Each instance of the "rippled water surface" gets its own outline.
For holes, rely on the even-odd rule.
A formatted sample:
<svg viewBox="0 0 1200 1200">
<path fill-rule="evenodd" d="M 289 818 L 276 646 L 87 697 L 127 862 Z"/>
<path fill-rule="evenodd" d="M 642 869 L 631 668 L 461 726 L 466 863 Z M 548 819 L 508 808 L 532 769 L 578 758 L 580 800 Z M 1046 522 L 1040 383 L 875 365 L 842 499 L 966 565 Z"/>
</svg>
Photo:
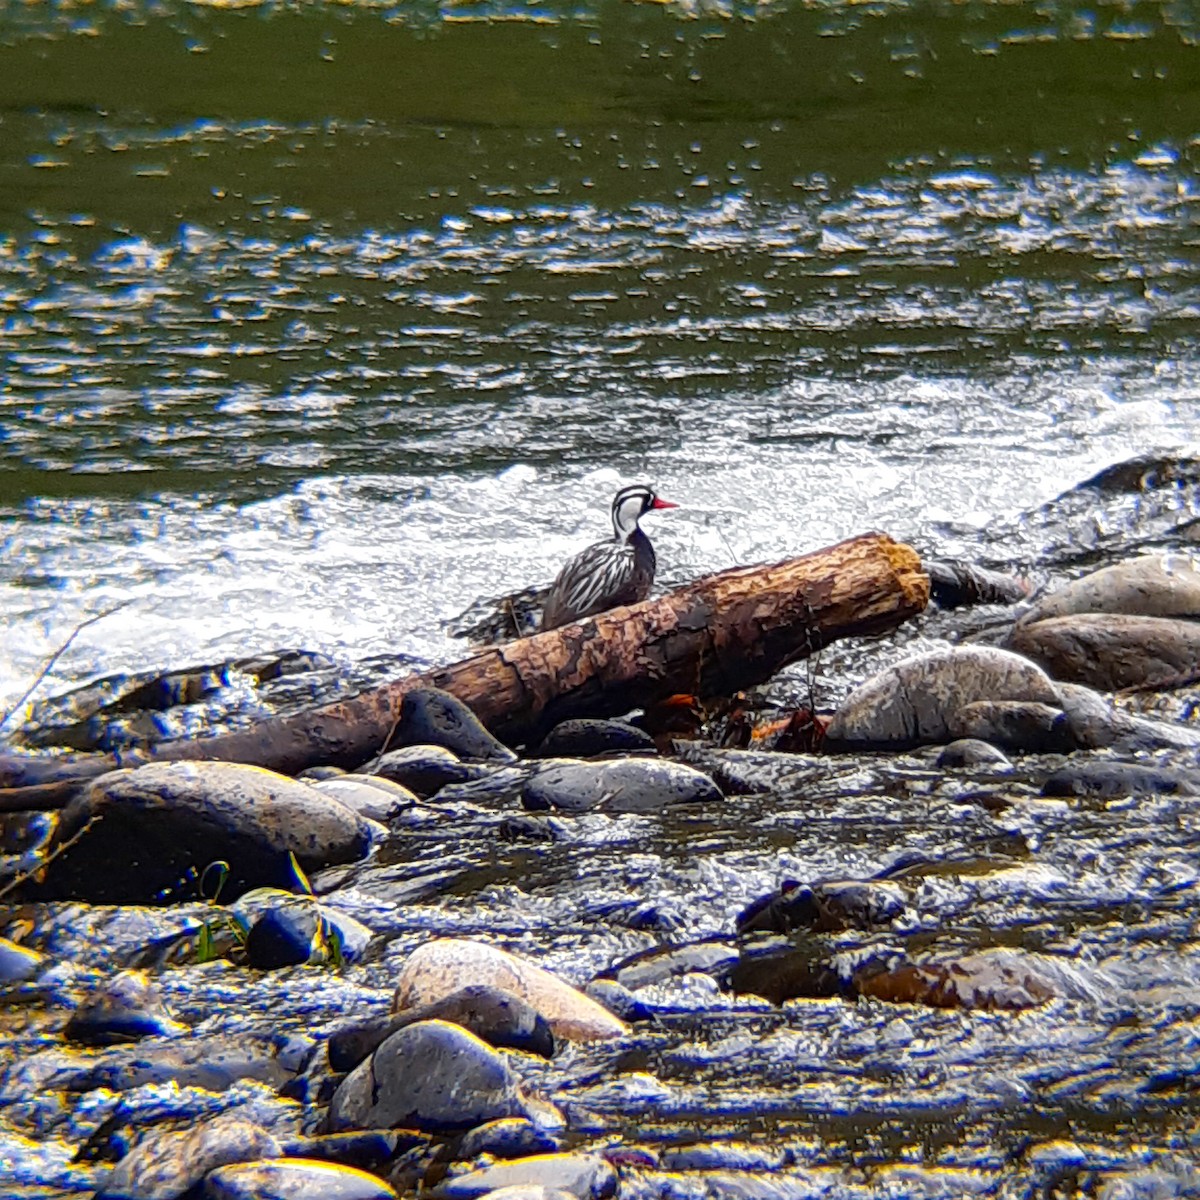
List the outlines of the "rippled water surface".
<svg viewBox="0 0 1200 1200">
<path fill-rule="evenodd" d="M 78 623 L 96 615 L 54 664 L 40 695 L 107 671 L 177 667 L 296 646 L 354 663 L 393 654 L 423 665 L 462 655 L 445 623 L 476 599 L 549 579 L 569 553 L 605 533 L 615 486 L 644 478 L 683 507 L 649 522 L 665 584 L 737 563 L 775 559 L 872 528 L 970 559 L 1036 570 L 1041 526 L 1015 551 L 1011 520 L 1111 463 L 1200 441 L 1199 18 L 1193 3 L 680 2 L 326 4 L 0 3 L 0 523 L 0 713 L 18 698 Z M 666 1014 L 617 1071 L 599 1049 L 555 1061 L 551 1083 L 607 1128 L 655 1143 L 750 1134 L 794 1166 L 846 1170 L 829 1185 L 873 1195 L 1008 1193 L 1069 1176 L 1074 1137 L 1095 1169 L 1195 1155 L 1195 801 L 1068 805 L 1013 787 L 979 804 L 918 760 L 909 787 L 881 786 L 861 762 L 815 768 L 768 794 L 663 819 L 581 820 L 561 844 L 497 845 L 495 816 L 464 815 L 450 838 L 408 830 L 396 862 L 371 867 L 341 899 L 395 941 L 356 983 L 381 1007 L 398 958 L 429 932 L 493 935 L 578 981 L 661 939 L 730 936 L 737 909 L 788 875 L 870 874 L 901 848 L 952 864 L 910 883 L 910 944 L 1016 945 L 1063 963 L 1059 999 L 1034 1014 L 969 1014 L 824 1000 L 781 1008 L 726 997 L 703 979 L 658 992 Z M 341 1016 L 342 984 L 257 978 L 261 1007 L 212 970 L 166 978 L 178 1015 L 194 1022 L 240 1005 L 304 1027 Z M 106 967 L 121 939 L 97 912 L 66 953 Z M 944 1165 L 945 1191 L 905 1183 L 906 1162 Z M 1083 510 L 1081 545 L 1103 544 L 1113 529 Z M 80 1131 L 56 1130 L 63 1173 Z"/>
<path fill-rule="evenodd" d="M 460 654 L 442 624 L 476 597 L 548 579 L 569 552 L 604 533 L 616 483 L 645 477 L 686 507 L 652 526 L 666 580 L 813 547 L 870 527 L 942 543 L 952 526 L 969 554 L 989 525 L 1126 454 L 1194 439 L 1197 388 L 1196 13 L 1190 5 L 599 4 L 574 5 L 15 5 L 0 7 L 0 308 L 3 312 L 0 697 L 15 698 L 79 620 L 127 600 L 121 611 L 85 629 L 54 667 L 51 685 L 118 668 L 167 666 L 292 644 L 356 660 L 383 651 L 432 662 Z"/>
</svg>

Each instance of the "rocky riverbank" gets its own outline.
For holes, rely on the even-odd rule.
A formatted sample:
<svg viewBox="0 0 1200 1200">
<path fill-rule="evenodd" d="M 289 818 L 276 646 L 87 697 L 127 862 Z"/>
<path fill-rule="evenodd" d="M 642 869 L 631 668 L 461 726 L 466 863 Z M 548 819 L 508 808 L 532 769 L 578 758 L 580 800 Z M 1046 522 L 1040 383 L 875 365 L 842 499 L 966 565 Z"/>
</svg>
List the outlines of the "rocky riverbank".
<svg viewBox="0 0 1200 1200">
<path fill-rule="evenodd" d="M 1184 1196 L 1198 1191 L 1196 1113 L 1200 979 L 1197 837 L 1200 730 L 1194 725 L 1200 576 L 1183 553 L 1196 512 L 1194 463 L 1131 463 L 1096 478 L 1010 531 L 1006 557 L 934 577 L 938 604 L 895 638 L 830 648 L 761 691 L 718 705 L 705 696 L 636 722 L 570 722 L 538 746 L 505 747 L 439 692 L 421 692 L 407 712 L 421 736 L 348 772 L 317 768 L 296 779 L 226 762 L 151 763 L 108 774 L 81 786 L 66 808 L 4 815 L 4 1047 L 0 1054 L 0 1176 L 12 1196 L 254 1197 L 504 1196 L 741 1197 L 1053 1194 Z M 57 706 L 57 727 L 103 734 L 110 724 Z"/>
</svg>

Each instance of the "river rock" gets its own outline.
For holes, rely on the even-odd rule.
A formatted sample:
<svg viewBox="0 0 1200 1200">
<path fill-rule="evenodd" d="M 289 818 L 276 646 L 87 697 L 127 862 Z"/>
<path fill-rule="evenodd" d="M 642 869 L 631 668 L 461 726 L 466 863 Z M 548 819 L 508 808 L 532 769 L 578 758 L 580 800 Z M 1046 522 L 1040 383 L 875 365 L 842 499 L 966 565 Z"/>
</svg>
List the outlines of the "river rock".
<svg viewBox="0 0 1200 1200">
<path fill-rule="evenodd" d="M 790 881 L 786 882 L 777 890 L 751 903 L 736 919 L 736 928 L 739 935 L 757 932 L 789 933 L 798 930 L 825 932 L 878 928 L 889 924 L 904 914 L 908 896 L 900 885 L 880 880 L 821 881 L 810 886 Z"/>
<path fill-rule="evenodd" d="M 262 971 L 304 963 L 353 962 L 359 958 L 373 936 L 372 931 L 354 918 L 316 902 L 310 897 L 281 895 L 277 902 L 256 917 L 249 928 L 244 946 L 249 965 Z"/>
<path fill-rule="evenodd" d="M 514 760 L 516 755 L 488 731 L 468 706 L 448 692 L 433 687 L 420 687 L 408 691 L 403 697 L 399 722 L 389 744 L 388 749 L 414 745 L 435 745 L 451 750 L 463 759 L 506 763 Z"/>
<path fill-rule="evenodd" d="M 1084 613 L 1051 618 L 1014 627 L 1006 645 L 1045 668 L 1054 678 L 1083 684 L 1104 691 L 1165 685 L 1195 677 L 1200 659 L 1200 623 L 1162 617 Z"/>
<path fill-rule="evenodd" d="M 518 996 L 544 1017 L 556 1037 L 576 1041 L 599 1040 L 624 1036 L 630 1031 L 626 1025 L 581 992 L 536 965 L 487 944 L 463 939 L 437 939 L 419 946 L 404 963 L 397 979 L 392 1010 L 399 1011 L 428 1004 L 475 984 L 486 983 Z"/>
<path fill-rule="evenodd" d="M 657 755 L 657 748 L 653 738 L 643 730 L 623 721 L 581 718 L 565 720 L 553 727 L 532 753 L 530 757 L 549 758 L 555 757 L 584 758 L 608 754 L 640 754 Z"/>
<path fill-rule="evenodd" d="M 273 1160 L 240 1163 L 218 1168 L 205 1176 L 202 1200 L 396 1200 L 398 1193 L 379 1177 L 349 1166 L 301 1158 L 278 1158 Z"/>
<path fill-rule="evenodd" d="M 1031 956 L 1015 950 L 997 949 L 982 951 L 936 962 L 915 963 L 906 961 L 882 970 L 872 966 L 855 974 L 854 981 L 857 994 L 895 1003 L 913 1003 L 942 1008 L 962 1008 L 992 1010 L 1019 1010 L 1039 1006 L 1058 995 L 1054 982 L 1038 968 Z"/>
<path fill-rule="evenodd" d="M 154 763 L 99 776 L 64 812 L 59 844 L 68 847 L 47 863 L 44 880 L 26 888 L 44 898 L 82 898 L 94 903 L 160 903 L 179 894 L 192 898 L 196 893 L 195 881 L 212 862 L 224 860 L 230 869 L 221 898 L 230 901 L 254 886 L 289 886 L 295 882 L 289 856 L 292 852 L 305 870 L 362 859 L 382 829 L 309 785 L 257 767 L 213 761 Z"/>
<path fill-rule="evenodd" d="M 1042 786 L 1042 795 L 1053 797 L 1076 796 L 1093 796 L 1104 798 L 1133 795 L 1158 794 L 1200 795 L 1200 773 L 1142 764 L 1113 761 L 1090 761 L 1070 764 L 1049 775 Z"/>
<path fill-rule="evenodd" d="M 1070 724 L 1072 736 L 1077 747 L 1084 749 L 1112 748 L 1122 753 L 1137 753 L 1163 750 L 1200 748 L 1200 730 L 1127 713 L 1114 707 L 1112 703 L 1097 691 L 1077 684 L 1059 682 L 1057 686 L 1061 704 Z"/>
<path fill-rule="evenodd" d="M 1077 748 L 1070 721 L 1060 708 L 1036 701 L 984 700 L 967 704 L 948 715 L 948 731 L 957 739 L 971 739 L 994 744 L 1009 750 L 1027 753 L 1067 753 Z"/>
<path fill-rule="evenodd" d="M 993 767 L 1000 769 L 1011 767 L 1011 763 L 1007 756 L 997 747 L 977 738 L 960 738 L 946 745 L 936 758 L 936 765 L 940 768 Z"/>
<path fill-rule="evenodd" d="M 47 960 L 45 955 L 20 945 L 0 936 L 0 985 L 22 982 L 33 978 Z"/>
<path fill-rule="evenodd" d="M 390 751 L 364 766 L 361 770 L 369 776 L 390 780 L 408 789 L 420 798 L 428 799 L 448 785 L 466 783 L 487 777 L 495 767 L 484 763 L 463 763 L 453 751 L 441 746 L 417 744 Z"/>
<path fill-rule="evenodd" d="M 1060 587 L 1038 601 L 1020 620 L 1020 624 L 1026 625 L 1053 618 L 1082 613 L 1114 613 L 1145 616 L 1186 618 L 1200 616 L 1200 572 L 1189 557 L 1175 553 L 1164 555 L 1146 555 L 1110 565 Z"/>
<path fill-rule="evenodd" d="M 66 1024 L 63 1035 L 67 1040 L 93 1046 L 102 1046 L 135 1041 L 151 1036 L 170 1037 L 187 1032 L 189 1028 L 173 1019 L 167 1011 L 157 985 L 142 971 L 133 970 L 120 973 L 103 984 L 96 992 L 81 1003 Z"/>
<path fill-rule="evenodd" d="M 499 1192 L 509 1200 L 513 1200 L 513 1189 L 519 1187 L 525 1189 L 541 1187 L 553 1195 L 558 1192 L 580 1200 L 602 1200 L 615 1194 L 618 1181 L 615 1169 L 599 1155 L 578 1153 L 559 1153 L 533 1156 L 509 1162 L 496 1163 L 475 1171 L 445 1179 L 432 1190 L 432 1196 L 452 1200 L 467 1200 Z"/>
<path fill-rule="evenodd" d="M 723 799 L 721 790 L 708 775 L 680 763 L 646 759 L 617 759 L 605 762 L 586 762 L 571 760 L 551 760 L 531 775 L 522 792 L 522 801 L 527 809 L 581 812 L 599 809 L 608 813 L 643 813 L 657 811 L 670 805 Z"/>
<path fill-rule="evenodd" d="M 512 1159 L 557 1152 L 559 1148 L 558 1139 L 550 1132 L 525 1118 L 508 1118 L 485 1123 L 468 1132 L 458 1145 L 456 1157 L 463 1161 L 469 1161 L 485 1154 L 504 1159 Z"/>
<path fill-rule="evenodd" d="M 72 1070 L 63 1070 L 55 1079 L 55 1088 L 62 1091 L 83 1092 L 104 1088 L 113 1091 L 126 1091 L 150 1085 L 173 1084 L 179 1088 L 194 1087 L 218 1093 L 245 1079 L 257 1080 L 278 1087 L 292 1078 L 295 1072 L 281 1059 L 281 1041 L 271 1037 L 243 1033 L 235 1036 L 224 1034 L 184 1037 L 168 1041 L 155 1041 L 112 1049 Z"/>
<path fill-rule="evenodd" d="M 329 1112 L 329 1129 L 403 1127 L 439 1132 L 468 1129 L 498 1118 L 530 1115 L 528 1105 L 504 1056 L 462 1027 L 436 1019 L 410 1024 L 388 1037 L 370 1057 L 346 1077 L 335 1092 Z"/>
<path fill-rule="evenodd" d="M 353 773 L 347 773 L 339 776 L 316 782 L 313 786 L 319 791 L 336 799 L 348 808 L 364 817 L 384 824 L 417 802 L 417 796 L 407 788 L 386 778 Z"/>
<path fill-rule="evenodd" d="M 459 1025 L 494 1047 L 516 1049 L 549 1059 L 555 1051 L 553 1034 L 545 1018 L 521 998 L 505 990 L 485 984 L 474 984 L 424 1005 L 363 1022 L 357 1022 L 334 1032 L 329 1039 L 328 1055 L 331 1068 L 340 1072 L 353 1069 L 399 1028 L 424 1020 L 443 1020 Z"/>
<path fill-rule="evenodd" d="M 179 1200 L 210 1171 L 227 1164 L 282 1156 L 282 1150 L 276 1139 L 259 1126 L 236 1116 L 222 1115 L 182 1131 L 152 1129 L 121 1159 L 96 1195 L 97 1200 Z"/>
<path fill-rule="evenodd" d="M 910 749 L 922 744 L 952 741 L 951 718 L 966 705 L 981 700 L 1022 700 L 1057 705 L 1057 695 L 1053 683 L 1041 669 L 1015 653 L 986 646 L 960 646 L 910 657 L 891 666 L 855 689 L 836 713 L 826 731 L 826 746 L 831 749 Z"/>
</svg>

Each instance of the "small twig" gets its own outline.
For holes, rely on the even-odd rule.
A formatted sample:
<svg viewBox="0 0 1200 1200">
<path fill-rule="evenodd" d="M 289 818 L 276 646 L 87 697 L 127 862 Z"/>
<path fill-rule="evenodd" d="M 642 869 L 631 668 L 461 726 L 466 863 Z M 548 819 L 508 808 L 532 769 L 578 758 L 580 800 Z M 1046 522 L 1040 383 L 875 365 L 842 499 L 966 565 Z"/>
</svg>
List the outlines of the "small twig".
<svg viewBox="0 0 1200 1200">
<path fill-rule="evenodd" d="M 0 888 L 0 901 L 15 889 L 41 872 L 53 861 L 69 849 L 85 835 L 100 819 L 99 814 L 90 818 L 69 838 L 58 846 L 34 867 L 13 877 Z"/>
<path fill-rule="evenodd" d="M 111 615 L 132 603 L 132 597 L 118 603 L 77 623 L 66 639 L 47 660 L 25 692 L 0 716 L 0 730 L 33 694 L 45 679 L 54 665 L 72 644 L 78 634 L 84 629 Z"/>
</svg>

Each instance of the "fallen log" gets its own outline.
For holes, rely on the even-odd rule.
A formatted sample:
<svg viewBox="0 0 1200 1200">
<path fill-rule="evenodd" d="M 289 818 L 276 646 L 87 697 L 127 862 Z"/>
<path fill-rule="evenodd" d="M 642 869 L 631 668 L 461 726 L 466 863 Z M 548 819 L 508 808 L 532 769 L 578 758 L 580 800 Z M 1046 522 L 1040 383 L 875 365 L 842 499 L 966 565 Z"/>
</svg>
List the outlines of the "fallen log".
<svg viewBox="0 0 1200 1200">
<path fill-rule="evenodd" d="M 439 687 L 462 699 L 491 731 L 510 744 L 522 744 L 569 717 L 617 715 L 685 691 L 704 697 L 723 696 L 757 684 L 836 639 L 884 633 L 925 609 L 930 583 L 915 550 L 882 534 L 867 534 L 779 564 L 730 569 L 697 580 L 661 598 L 599 614 L 584 621 L 495 646 L 453 664 L 393 681 L 367 692 L 292 716 L 267 719 L 252 727 L 202 738 L 163 742 L 134 754 L 89 754 L 55 758 L 14 755 L 0 757 L 0 810 L 58 806 L 74 785 L 109 770 L 150 761 L 210 759 L 260 765 L 289 775 L 322 763 L 354 768 L 384 749 L 394 732 L 403 694 L 414 686 Z"/>
</svg>

